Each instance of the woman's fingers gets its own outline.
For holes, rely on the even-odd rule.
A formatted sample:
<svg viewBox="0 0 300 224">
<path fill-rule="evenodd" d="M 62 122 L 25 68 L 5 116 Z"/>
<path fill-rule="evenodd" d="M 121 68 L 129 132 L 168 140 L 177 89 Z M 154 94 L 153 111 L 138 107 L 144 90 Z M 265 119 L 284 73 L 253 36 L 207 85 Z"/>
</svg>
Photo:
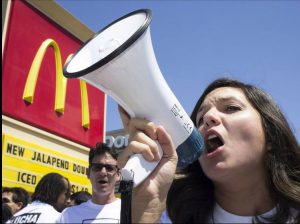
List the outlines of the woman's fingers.
<svg viewBox="0 0 300 224">
<path fill-rule="evenodd" d="M 121 168 L 124 167 L 130 156 L 134 154 L 142 154 L 145 159 L 146 160 L 151 162 L 152 161 L 159 161 L 161 157 L 159 153 L 157 142 L 152 139 L 148 136 L 142 132 L 138 131 L 132 136 L 130 141 L 128 145 L 118 157 L 118 164 Z"/>
<path fill-rule="evenodd" d="M 128 145 L 124 150 L 118 157 L 118 164 L 121 168 L 124 167 L 129 158 L 134 154 L 142 154 L 146 161 L 158 161 L 162 158 L 159 153 L 159 144 L 163 151 L 163 159 L 168 160 L 170 157 L 177 164 L 177 154 L 174 148 L 172 140 L 170 135 L 166 132 L 164 128 L 160 126 L 156 129 L 157 131 L 156 135 L 158 136 L 158 141 L 155 141 L 140 131 L 135 133 L 135 134 L 132 138 Z"/>
<path fill-rule="evenodd" d="M 168 157 L 177 156 L 176 151 L 174 147 L 173 142 L 171 138 L 171 137 L 162 126 L 158 126 L 160 127 L 157 127 L 157 135 L 158 141 L 163 150 L 163 155 L 164 157 Z"/>
<path fill-rule="evenodd" d="M 159 146 L 160 148 L 160 145 L 163 151 L 163 156 L 167 161 L 169 157 L 170 158 L 174 158 L 174 163 L 177 163 L 177 155 L 172 142 L 171 136 L 167 133 L 163 127 L 157 127 L 154 123 L 149 121 L 145 119 L 135 118 L 131 118 L 127 112 L 119 105 L 118 108 L 124 127 L 129 133 L 129 143 L 128 145 L 119 156 L 118 160 L 118 164 L 121 168 L 124 167 L 130 157 L 134 154 L 142 154 L 146 161 L 159 161 L 161 158 Z"/>
<path fill-rule="evenodd" d="M 131 156 L 135 154 L 142 154 L 145 159 L 146 160 L 151 162 L 157 160 L 157 159 L 151 151 L 149 145 L 135 141 L 131 141 L 127 147 L 124 150 L 118 157 L 118 167 L 123 168 L 126 164 L 128 160 L 130 157 Z"/>
<path fill-rule="evenodd" d="M 134 197 L 136 201 L 144 200 L 148 200 L 152 201 L 153 197 L 164 204 L 167 194 L 171 184 L 173 181 L 178 159 L 177 154 L 172 141 L 171 136 L 167 133 L 163 127 L 159 126 L 157 130 L 158 141 L 163 151 L 163 155 L 161 159 L 158 164 L 153 171 L 139 186 L 134 189 Z"/>
<path fill-rule="evenodd" d="M 134 133 L 138 131 L 145 133 L 148 136 L 152 139 L 155 140 L 157 139 L 156 128 L 156 127 L 153 122 L 151 122 L 145 119 L 132 118 L 132 119 L 129 126 L 129 133 Z"/>
<path fill-rule="evenodd" d="M 135 132 L 140 131 L 142 131 L 143 132 L 151 138 L 151 139 L 156 140 L 157 138 L 156 132 L 156 128 L 153 122 L 151 122 L 145 119 L 137 118 L 130 118 L 130 117 L 126 111 L 119 105 L 118 104 L 118 108 L 123 125 L 126 130 L 129 134 L 131 137 Z"/>
</svg>

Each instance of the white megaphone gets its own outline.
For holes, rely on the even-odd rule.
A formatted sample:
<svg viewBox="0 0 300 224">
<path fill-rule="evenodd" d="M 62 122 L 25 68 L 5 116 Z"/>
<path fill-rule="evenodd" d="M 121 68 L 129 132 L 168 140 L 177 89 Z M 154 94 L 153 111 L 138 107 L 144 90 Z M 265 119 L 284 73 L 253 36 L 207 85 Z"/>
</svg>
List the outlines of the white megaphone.
<svg viewBox="0 0 300 224">
<path fill-rule="evenodd" d="M 163 126 L 171 136 L 179 158 L 178 167 L 185 167 L 199 158 L 203 150 L 203 139 L 195 127 L 187 114 L 171 90 L 163 77 L 157 63 L 152 46 L 149 25 L 152 17 L 151 10 L 146 9 L 142 9 L 130 13 L 113 22 L 101 30 L 92 38 L 85 43 L 72 57 L 64 67 L 64 76 L 68 78 L 79 78 L 101 90 L 113 98 L 118 104 L 122 106 L 131 117 L 145 118 L 150 121 Z M 134 186 L 136 186 L 146 178 L 156 166 L 158 162 L 148 162 L 140 155 L 133 155 L 122 170 L 122 175 L 123 179 L 128 179 L 133 178 Z"/>
</svg>

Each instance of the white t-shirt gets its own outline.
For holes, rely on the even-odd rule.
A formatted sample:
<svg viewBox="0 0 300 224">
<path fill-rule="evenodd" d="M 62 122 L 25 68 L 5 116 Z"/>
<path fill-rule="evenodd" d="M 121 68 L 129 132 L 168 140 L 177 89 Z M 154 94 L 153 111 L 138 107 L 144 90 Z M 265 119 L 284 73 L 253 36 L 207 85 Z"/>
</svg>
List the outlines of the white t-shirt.
<svg viewBox="0 0 300 224">
<path fill-rule="evenodd" d="M 209 221 L 209 223 L 252 223 L 254 217 L 252 216 L 240 216 L 230 213 L 226 211 L 217 204 L 216 204 L 214 209 L 213 216 L 212 220 Z M 270 217 L 275 214 L 276 210 L 276 208 L 274 208 L 269 211 L 261 215 L 261 217 Z"/>
<path fill-rule="evenodd" d="M 115 201 L 109 204 L 102 205 L 96 204 L 94 203 L 90 200 L 79 205 L 69 207 L 64 210 L 61 214 L 61 215 L 57 221 L 57 223 L 120 223 L 121 201 L 118 197 Z"/>
<path fill-rule="evenodd" d="M 29 204 L 25 207 L 19 211 L 9 220 L 5 223 L 55 223 L 60 214 L 54 207 L 46 203 L 44 203 L 39 201 L 35 201 L 30 204 Z"/>
<path fill-rule="evenodd" d="M 230 213 L 226 211 L 217 204 L 216 203 L 214 210 L 212 219 L 207 222 L 210 223 L 252 223 L 254 217 L 252 216 L 240 216 Z M 164 211 L 161 216 L 160 221 L 160 223 L 172 223 L 166 211 Z M 271 216 L 275 214 L 276 210 L 276 208 L 274 208 L 269 211 L 259 216 L 266 218 Z M 296 210 L 294 210 L 296 209 L 291 209 L 292 216 L 295 217 L 300 212 Z M 286 222 L 288 223 L 292 223 L 291 219 Z"/>
</svg>

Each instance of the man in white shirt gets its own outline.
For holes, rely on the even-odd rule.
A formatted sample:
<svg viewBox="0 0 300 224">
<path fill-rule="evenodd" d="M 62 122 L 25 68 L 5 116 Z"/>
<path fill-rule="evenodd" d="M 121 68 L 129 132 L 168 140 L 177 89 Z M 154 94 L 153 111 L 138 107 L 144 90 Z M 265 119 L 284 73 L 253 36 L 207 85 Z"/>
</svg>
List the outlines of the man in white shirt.
<svg viewBox="0 0 300 224">
<path fill-rule="evenodd" d="M 115 187 L 116 183 L 120 178 L 120 172 L 117 166 L 117 153 L 112 149 L 103 143 L 98 143 L 95 148 L 91 148 L 89 155 L 89 166 L 87 175 L 91 182 L 92 186 L 92 198 L 86 202 L 82 203 L 82 204 L 69 207 L 64 210 L 56 223 L 120 223 L 121 200 L 115 196 Z"/>
<path fill-rule="evenodd" d="M 41 178 L 35 189 L 35 191 L 32 196 L 32 203 L 27 205 L 27 206 L 15 214 L 7 223 L 55 223 L 61 212 L 67 205 L 67 201 L 70 196 L 70 184 L 68 179 L 57 173 L 49 173 Z"/>
</svg>

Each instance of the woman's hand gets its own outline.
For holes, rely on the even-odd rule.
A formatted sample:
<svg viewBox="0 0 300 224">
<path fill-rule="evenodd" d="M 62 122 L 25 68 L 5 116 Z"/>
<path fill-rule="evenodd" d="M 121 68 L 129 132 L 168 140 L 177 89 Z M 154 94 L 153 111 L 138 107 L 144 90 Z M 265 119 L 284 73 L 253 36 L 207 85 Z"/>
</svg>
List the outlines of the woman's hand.
<svg viewBox="0 0 300 224">
<path fill-rule="evenodd" d="M 170 136 L 162 126 L 155 126 L 155 124 L 144 119 L 134 118 L 130 118 L 128 114 L 119 105 L 119 111 L 124 127 L 129 134 L 129 144 L 120 155 L 118 159 L 118 164 L 121 168 L 124 167 L 130 156 L 134 154 L 142 154 L 146 161 L 159 161 L 158 147 L 155 141 L 158 141 L 163 151 L 163 155 L 159 163 L 152 173 L 139 185 L 133 189 L 132 204 L 132 219 L 133 223 L 145 222 L 150 223 L 158 222 L 161 214 L 165 207 L 165 203 L 168 191 L 173 180 L 178 159 L 177 155 Z"/>
</svg>

